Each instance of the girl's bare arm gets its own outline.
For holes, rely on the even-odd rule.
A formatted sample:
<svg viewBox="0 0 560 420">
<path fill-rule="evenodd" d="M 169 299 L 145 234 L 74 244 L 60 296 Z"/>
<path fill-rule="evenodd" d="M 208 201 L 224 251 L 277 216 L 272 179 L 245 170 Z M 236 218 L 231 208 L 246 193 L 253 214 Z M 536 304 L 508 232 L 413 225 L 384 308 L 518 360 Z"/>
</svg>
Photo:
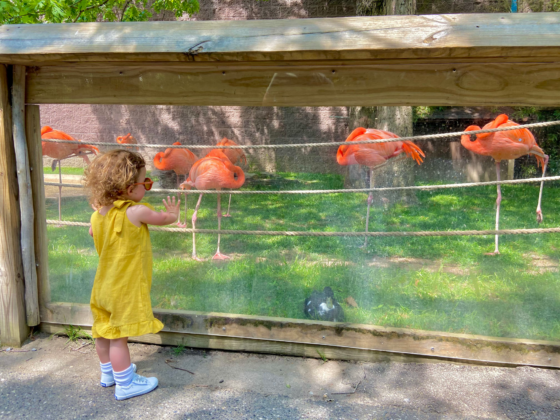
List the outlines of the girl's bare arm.
<svg viewBox="0 0 560 420">
<path fill-rule="evenodd" d="M 166 202 L 165 198 L 163 201 L 166 211 L 158 212 L 152 210 L 145 206 L 141 205 L 129 207 L 127 210 L 127 216 L 132 223 L 137 226 L 140 227 L 142 223 L 160 226 L 174 223 L 177 219 L 179 215 L 180 204 L 180 200 L 175 201 L 175 197 L 170 198 L 168 195 Z"/>
</svg>

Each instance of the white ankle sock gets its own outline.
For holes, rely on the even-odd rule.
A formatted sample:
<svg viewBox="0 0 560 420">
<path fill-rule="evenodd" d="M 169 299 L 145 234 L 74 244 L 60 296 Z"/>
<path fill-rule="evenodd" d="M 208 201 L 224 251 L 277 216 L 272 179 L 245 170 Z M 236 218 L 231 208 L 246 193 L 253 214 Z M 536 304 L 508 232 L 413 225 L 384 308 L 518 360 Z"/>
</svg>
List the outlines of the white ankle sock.
<svg viewBox="0 0 560 420">
<path fill-rule="evenodd" d="M 113 372 L 112 366 L 111 362 L 109 362 L 104 364 L 100 362 L 100 365 L 102 373 L 107 374 L 112 374 Z"/>
<path fill-rule="evenodd" d="M 123 371 L 119 372 L 113 371 L 114 378 L 117 385 L 122 386 L 129 386 L 133 379 L 134 372 L 132 364 L 128 368 Z"/>
</svg>

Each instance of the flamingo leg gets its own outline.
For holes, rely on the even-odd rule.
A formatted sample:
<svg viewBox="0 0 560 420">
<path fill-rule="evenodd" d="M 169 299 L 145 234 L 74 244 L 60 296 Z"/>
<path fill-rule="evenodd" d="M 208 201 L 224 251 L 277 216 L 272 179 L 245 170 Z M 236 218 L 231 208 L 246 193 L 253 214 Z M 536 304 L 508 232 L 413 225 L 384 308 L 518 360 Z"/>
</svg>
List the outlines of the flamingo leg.
<svg viewBox="0 0 560 420">
<path fill-rule="evenodd" d="M 61 221 L 61 206 L 62 190 L 62 186 L 59 185 L 58 207 L 59 213 L 59 221 Z M 57 161 L 58 162 L 59 174 L 59 183 L 62 184 L 61 165 L 61 161 L 60 160 L 56 161 L 55 162 L 55 166 Z"/>
<path fill-rule="evenodd" d="M 224 217 L 231 217 L 230 212 L 229 214 L 230 210 L 230 209 L 232 194 L 229 194 L 229 198 L 228 207 L 227 213 L 222 216 Z"/>
<path fill-rule="evenodd" d="M 537 208 L 536 212 L 537 214 L 537 222 L 540 223 L 544 220 L 543 219 L 541 208 L 542 195 L 544 183 L 544 181 L 541 181 L 539 196 Z M 549 157 L 549 156 L 545 154 L 544 161 L 543 172 L 542 176 L 544 179 Z"/>
<path fill-rule="evenodd" d="M 213 258 L 215 260 L 221 260 L 230 259 L 230 257 L 221 253 L 220 250 L 220 234 L 218 234 L 218 242 L 217 251 Z M 217 206 L 218 226 L 218 230 L 222 229 L 221 228 L 221 216 L 222 218 L 221 209 L 221 194 L 218 194 L 217 199 Z"/>
<path fill-rule="evenodd" d="M 185 190 L 185 198 L 184 196 L 185 202 L 185 225 L 187 224 L 188 216 L 188 194 Z M 185 177 L 185 181 L 188 176 L 187 174 Z"/>
<path fill-rule="evenodd" d="M 373 201 L 373 194 L 370 190 L 368 197 L 367 204 L 366 223 L 365 232 L 367 233 L 369 228 L 369 224 L 370 208 Z M 369 179 L 370 188 L 373 188 L 374 181 L 373 176 L 373 169 L 370 169 L 370 181 Z M 365 241 L 363 246 L 366 247 L 367 245 L 367 241 L 368 237 L 366 235 L 365 237 Z"/>
<path fill-rule="evenodd" d="M 498 231 L 499 229 L 499 219 L 500 205 L 502 198 L 501 192 L 501 188 L 500 184 L 497 184 L 497 198 L 496 202 L 497 206 L 496 213 L 496 219 L 495 230 Z M 500 161 L 496 161 L 496 166 L 497 180 L 499 183 L 500 179 Z M 494 255 L 499 255 L 498 244 L 499 237 L 496 233 L 495 240 L 495 248 Z"/>
<path fill-rule="evenodd" d="M 192 217 L 192 225 L 193 229 L 196 229 L 195 224 L 195 223 L 197 219 L 197 214 L 201 201 L 203 194 L 200 194 L 199 198 Z M 198 258 L 196 254 L 195 234 L 193 231 L 193 247 L 192 258 L 198 261 L 205 261 L 202 259 Z"/>
</svg>

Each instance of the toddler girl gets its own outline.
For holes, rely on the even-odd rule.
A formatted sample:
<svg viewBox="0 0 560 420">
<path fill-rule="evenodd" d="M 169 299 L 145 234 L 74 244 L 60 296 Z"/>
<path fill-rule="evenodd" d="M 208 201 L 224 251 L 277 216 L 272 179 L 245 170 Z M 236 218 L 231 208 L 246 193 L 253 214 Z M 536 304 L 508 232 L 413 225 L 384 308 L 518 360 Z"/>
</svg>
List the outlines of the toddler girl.
<svg viewBox="0 0 560 420">
<path fill-rule="evenodd" d="M 158 381 L 156 377 L 147 378 L 136 374 L 136 366 L 131 363 L 129 350 L 127 344 L 128 337 L 159 332 L 164 325 L 153 316 L 150 298 L 152 274 L 152 255 L 148 224 L 167 225 L 176 221 L 179 214 L 180 200 L 175 204 L 175 197 L 162 200 L 167 212 L 156 212 L 149 204 L 139 203 L 146 191 L 151 189 L 153 183 L 146 175 L 145 160 L 137 153 L 126 150 L 114 150 L 97 157 L 85 171 L 85 186 L 89 189 L 91 206 L 96 209 L 91 218 L 90 232 L 99 256 L 99 263 L 94 282 L 90 304 L 93 315 L 92 335 L 96 340 L 96 348 L 101 364 L 101 385 L 107 387 L 116 384 L 115 399 L 122 400 L 147 393 L 158 387 Z"/>
</svg>

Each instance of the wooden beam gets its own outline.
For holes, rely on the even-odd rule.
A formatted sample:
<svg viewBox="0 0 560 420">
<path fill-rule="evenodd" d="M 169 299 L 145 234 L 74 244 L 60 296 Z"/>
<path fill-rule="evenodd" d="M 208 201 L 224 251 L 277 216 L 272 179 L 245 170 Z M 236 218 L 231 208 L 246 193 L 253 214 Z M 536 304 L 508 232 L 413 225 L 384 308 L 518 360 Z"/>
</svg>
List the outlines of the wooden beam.
<svg viewBox="0 0 560 420">
<path fill-rule="evenodd" d="M 88 23 L 39 25 L 4 25 L 0 27 L 0 62 L 32 66 L 47 62 L 112 61 L 257 61 L 375 59 L 407 59 L 434 58 L 453 61 L 458 58 L 473 57 L 559 57 L 560 13 L 508 14 L 489 14 L 353 17 L 320 19 L 225 21 Z"/>
<path fill-rule="evenodd" d="M 32 105 L 26 105 L 25 110 L 26 138 L 29 155 L 29 159 L 34 216 L 34 247 L 37 271 L 37 279 L 39 294 L 40 311 L 42 311 L 46 303 L 50 302 L 50 288 L 48 278 L 48 244 L 46 220 L 46 203 L 44 187 L 43 161 L 41 135 L 40 116 L 40 111 L 38 106 Z"/>
<path fill-rule="evenodd" d="M 26 103 L 131 104 L 258 106 L 356 106 L 399 105 L 416 106 L 420 105 L 501 106 L 557 106 L 560 93 L 560 63 L 538 63 L 438 64 L 424 64 L 376 65 L 355 63 L 351 65 L 333 62 L 328 65 L 291 66 L 280 63 L 261 65 L 222 65 L 148 64 L 141 66 L 94 65 L 86 69 L 80 66 L 47 66 L 29 70 Z"/>
<path fill-rule="evenodd" d="M 18 193 L 16 170 L 14 163 L 15 157 L 12 138 L 11 115 L 11 109 L 9 99 L 8 76 L 6 66 L 0 64 L 0 203 L 0 265 L 0 341 L 3 345 L 20 346 L 28 336 L 29 331 L 26 320 L 25 311 L 23 269 L 21 259 L 20 236 L 20 217 L 17 199 Z"/>
<path fill-rule="evenodd" d="M 233 350 L 279 352 L 283 354 L 304 355 L 292 349 L 304 346 L 335 349 L 339 354 L 338 358 L 351 358 L 352 352 L 375 352 L 403 356 L 472 362 L 539 366 L 560 368 L 560 343 L 545 341 L 487 337 L 482 336 L 390 328 L 359 324 L 346 324 L 304 320 L 188 311 L 154 310 L 154 315 L 164 323 L 163 334 L 148 339 L 157 344 L 172 344 L 187 340 L 189 346 Z M 92 326 L 92 317 L 89 305 L 64 303 L 50 303 L 42 317 L 42 324 L 69 324 L 87 328 Z M 221 347 L 226 341 L 238 343 L 233 347 Z M 171 341 L 166 341 L 165 337 L 172 337 Z M 251 342 L 245 348 L 243 342 Z M 261 350 L 259 342 L 265 342 Z M 147 340 L 146 336 L 135 339 Z"/>
<path fill-rule="evenodd" d="M 432 363 L 446 361 L 457 363 L 458 361 L 446 358 L 435 358 L 421 357 L 405 354 L 347 348 L 349 349 L 318 345 L 277 342 L 279 341 L 258 340 L 220 336 L 213 336 L 193 334 L 185 334 L 169 332 L 161 332 L 157 334 L 151 334 L 135 337 L 130 337 L 128 341 L 133 342 L 158 345 L 181 346 L 208 349 L 283 355 L 318 359 L 324 357 L 330 360 L 347 360 L 369 362 L 399 362 Z M 65 324 L 52 324 L 42 323 L 40 327 L 41 331 L 50 334 L 66 335 Z M 478 362 L 477 364 L 515 367 L 515 364 L 507 363 L 489 363 Z M 91 335 L 91 328 L 85 327 L 83 331 Z"/>
<path fill-rule="evenodd" d="M 13 66 L 12 113 L 13 135 L 19 190 L 21 221 L 21 246 L 25 285 L 25 298 L 27 322 L 29 326 L 34 326 L 40 323 L 38 300 L 38 291 L 34 242 L 34 214 L 29 161 L 25 129 L 25 88 L 26 70 L 24 66 Z"/>
</svg>

